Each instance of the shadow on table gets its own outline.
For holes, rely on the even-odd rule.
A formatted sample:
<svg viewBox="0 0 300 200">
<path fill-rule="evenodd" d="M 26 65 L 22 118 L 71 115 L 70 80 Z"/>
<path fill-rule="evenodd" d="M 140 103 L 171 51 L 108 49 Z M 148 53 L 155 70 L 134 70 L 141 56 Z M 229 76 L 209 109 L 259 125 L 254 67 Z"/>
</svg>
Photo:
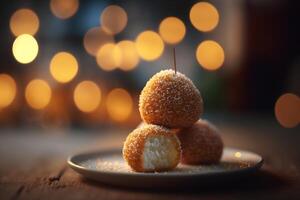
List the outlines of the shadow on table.
<svg viewBox="0 0 300 200">
<path fill-rule="evenodd" d="M 82 177 L 82 182 L 91 186 L 104 188 L 112 190 L 127 191 L 132 191 L 136 193 L 154 193 L 152 192 L 159 193 L 168 193 L 172 192 L 172 194 L 223 194 L 232 193 L 239 192 L 237 193 L 249 192 L 249 191 L 253 192 L 266 191 L 270 190 L 275 191 L 279 189 L 279 188 L 288 187 L 291 183 L 290 179 L 287 178 L 266 170 L 260 170 L 260 171 L 250 176 L 228 182 L 221 182 L 216 184 L 204 185 L 188 185 L 185 187 L 160 188 L 155 188 L 155 186 L 152 188 L 140 188 L 124 187 L 109 185 L 86 179 Z"/>
</svg>

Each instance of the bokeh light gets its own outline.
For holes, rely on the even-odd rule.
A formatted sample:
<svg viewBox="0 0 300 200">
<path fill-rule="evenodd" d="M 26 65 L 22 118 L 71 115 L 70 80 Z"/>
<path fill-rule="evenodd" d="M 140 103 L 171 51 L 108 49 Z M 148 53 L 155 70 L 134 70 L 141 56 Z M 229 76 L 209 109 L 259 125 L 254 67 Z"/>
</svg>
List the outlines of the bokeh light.
<svg viewBox="0 0 300 200">
<path fill-rule="evenodd" d="M 112 5 L 105 8 L 101 15 L 100 20 L 102 26 L 107 32 L 112 34 L 116 34 L 120 32 L 126 27 L 128 19 L 127 18 L 127 14 L 125 10 L 122 7 L 114 5 Z"/>
<path fill-rule="evenodd" d="M 83 40 L 83 44 L 85 49 L 90 55 L 95 56 L 96 56 L 97 52 L 100 48 L 103 45 L 107 43 L 113 43 L 114 41 L 114 39 L 112 35 L 103 30 L 103 28 L 99 27 L 96 27 L 89 29 L 86 33 Z"/>
<path fill-rule="evenodd" d="M 31 62 L 36 58 L 39 49 L 38 44 L 34 37 L 28 34 L 22 34 L 16 38 L 13 44 L 12 51 L 14 56 L 17 61 L 23 64 L 26 64 Z"/>
<path fill-rule="evenodd" d="M 16 87 L 16 83 L 15 81 L 10 75 L 6 74 L 0 74 L 0 109 L 1 109 L 8 106 L 12 103 L 15 98 L 17 90 Z"/>
<path fill-rule="evenodd" d="M 66 19 L 72 17 L 77 11 L 79 7 L 79 0 L 51 0 L 50 3 L 50 8 L 52 13 L 57 17 L 62 19 Z"/>
<path fill-rule="evenodd" d="M 186 32 L 186 29 L 184 23 L 179 19 L 175 17 L 167 17 L 160 23 L 159 28 L 159 32 L 162 38 L 166 43 L 171 44 L 176 44 L 180 42 L 184 37 Z"/>
<path fill-rule="evenodd" d="M 241 158 L 242 155 L 241 152 L 237 152 L 239 151 L 235 152 L 234 156 L 237 158 Z"/>
<path fill-rule="evenodd" d="M 189 17 L 192 24 L 197 30 L 205 32 L 211 31 L 218 25 L 219 21 L 219 14 L 216 8 L 211 4 L 207 2 L 201 2 L 194 4 L 190 11 Z"/>
<path fill-rule="evenodd" d="M 160 35 L 153 31 L 144 31 L 137 36 L 136 41 L 136 45 L 137 51 L 140 57 L 145 60 L 148 61 L 152 61 L 158 58 L 162 55 L 164 49 L 164 45 L 163 41 L 160 36 Z"/>
<path fill-rule="evenodd" d="M 52 93 L 51 89 L 47 82 L 43 80 L 39 79 L 35 79 L 31 81 L 30 81 L 26 87 L 25 92 L 25 97 L 27 102 L 29 106 L 35 109 L 42 109 L 46 107 L 49 103 L 51 99 Z"/>
<path fill-rule="evenodd" d="M 117 89 L 113 89 L 108 95 L 106 101 L 106 105 L 109 116 L 114 120 L 118 122 L 126 121 L 132 112 L 133 106 L 133 102 L 132 98 L 129 93 L 125 90 L 121 88 L 115 88 Z"/>
<path fill-rule="evenodd" d="M 71 54 L 67 52 L 60 52 L 56 54 L 55 54 L 50 63 L 50 72 L 53 78 L 59 82 L 64 83 L 71 81 L 76 75 L 78 71 L 78 63 L 75 57 Z"/>
<path fill-rule="evenodd" d="M 223 48 L 216 42 L 211 40 L 206 40 L 199 44 L 196 51 L 196 56 L 197 60 L 202 67 L 208 70 L 216 70 L 220 68 L 223 65 L 225 57 Z"/>
<path fill-rule="evenodd" d="M 116 45 L 120 48 L 122 56 L 121 62 L 119 66 L 121 70 L 127 71 L 131 70 L 135 68 L 139 62 L 139 56 L 136 49 L 135 43 L 131 41 L 127 40 L 122 40 L 124 41 L 121 41 Z"/>
<path fill-rule="evenodd" d="M 291 93 L 288 93 L 281 95 L 276 102 L 275 107 L 275 114 L 276 118 L 278 121 L 283 127 L 290 128 L 296 127 L 300 122 L 300 98 L 296 95 Z"/>
<path fill-rule="evenodd" d="M 106 71 L 110 71 L 115 69 L 120 65 L 122 58 L 122 54 L 121 50 L 117 45 L 112 43 L 108 43 L 108 44 L 103 45 L 99 50 L 97 54 L 96 60 L 98 65 L 104 70 Z"/>
<path fill-rule="evenodd" d="M 39 28 L 39 19 L 37 15 L 33 10 L 24 8 L 18 10 L 11 16 L 9 26 L 10 24 L 10 29 L 12 33 L 16 36 L 18 36 L 22 34 L 26 34 L 35 35 Z"/>
<path fill-rule="evenodd" d="M 75 88 L 73 96 L 75 104 L 80 111 L 85 112 L 92 112 L 96 110 L 100 104 L 101 100 L 101 91 L 97 84 L 92 81 L 90 81 L 86 80 L 79 83 Z"/>
</svg>

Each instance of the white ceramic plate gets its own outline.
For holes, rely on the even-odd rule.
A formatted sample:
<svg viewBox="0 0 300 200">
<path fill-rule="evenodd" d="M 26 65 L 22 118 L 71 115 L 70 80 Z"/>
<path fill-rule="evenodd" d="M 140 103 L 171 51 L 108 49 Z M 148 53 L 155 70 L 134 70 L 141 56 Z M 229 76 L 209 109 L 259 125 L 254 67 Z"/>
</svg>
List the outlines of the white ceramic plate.
<svg viewBox="0 0 300 200">
<path fill-rule="evenodd" d="M 87 178 L 95 180 L 106 184 L 131 187 L 149 188 L 164 187 L 174 187 L 205 184 L 206 185 L 220 183 L 225 183 L 234 179 L 239 179 L 256 171 L 263 165 L 263 158 L 257 154 L 247 151 L 225 147 L 222 158 L 220 163 L 215 165 L 198 165 L 196 166 L 179 164 L 174 170 L 166 172 L 144 173 L 133 172 L 123 159 L 121 149 L 78 154 L 68 158 L 68 165 L 77 172 Z"/>
</svg>

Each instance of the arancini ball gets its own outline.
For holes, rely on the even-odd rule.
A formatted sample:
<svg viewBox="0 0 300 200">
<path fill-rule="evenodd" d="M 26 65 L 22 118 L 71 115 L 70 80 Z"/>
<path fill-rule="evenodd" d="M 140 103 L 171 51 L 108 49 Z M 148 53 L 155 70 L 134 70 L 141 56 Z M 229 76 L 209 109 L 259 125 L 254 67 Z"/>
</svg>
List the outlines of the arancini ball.
<svg viewBox="0 0 300 200">
<path fill-rule="evenodd" d="M 159 126 L 155 125 L 148 125 L 146 124 L 136 129 L 128 135 L 124 143 L 123 150 L 123 157 L 131 168 L 135 171 L 140 172 L 146 172 L 165 171 L 170 170 L 176 167 L 180 160 L 180 144 L 176 134 L 172 133 L 169 129 Z"/>
<path fill-rule="evenodd" d="M 181 162 L 187 164 L 214 164 L 219 162 L 221 158 L 223 151 L 223 142 L 220 135 L 218 130 L 212 124 L 205 120 L 199 120 L 192 126 L 188 128 L 182 129 L 176 134 L 180 140 L 182 153 L 181 154 Z"/>
<path fill-rule="evenodd" d="M 201 95 L 199 91 L 195 86 L 192 81 L 183 74 L 179 72 L 175 73 L 175 70 L 163 70 L 156 74 L 148 81 L 146 85 L 143 89 L 140 95 L 139 102 L 139 110 L 143 121 L 149 124 L 154 124 L 164 126 L 170 128 L 183 128 L 188 127 L 194 124 L 199 118 L 203 111 L 203 103 Z"/>
</svg>

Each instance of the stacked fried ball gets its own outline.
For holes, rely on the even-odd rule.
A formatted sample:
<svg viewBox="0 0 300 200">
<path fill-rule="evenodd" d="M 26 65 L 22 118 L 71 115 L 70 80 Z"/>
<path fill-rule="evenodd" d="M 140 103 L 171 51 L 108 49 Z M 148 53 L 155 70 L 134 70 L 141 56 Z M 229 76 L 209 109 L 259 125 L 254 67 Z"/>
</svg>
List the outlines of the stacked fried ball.
<svg viewBox="0 0 300 200">
<path fill-rule="evenodd" d="M 199 119 L 203 111 L 203 101 L 200 93 L 191 80 L 181 73 L 170 70 L 163 70 L 153 76 L 147 83 L 140 95 L 139 104 L 139 109 L 143 122 L 133 131 L 127 137 L 123 147 L 123 156 L 127 163 L 134 171 L 141 172 L 152 172 L 167 171 L 176 167 L 179 163 L 196 165 L 201 164 L 213 164 L 219 162 L 223 151 L 223 143 L 218 130 L 212 124 L 205 120 Z"/>
</svg>

